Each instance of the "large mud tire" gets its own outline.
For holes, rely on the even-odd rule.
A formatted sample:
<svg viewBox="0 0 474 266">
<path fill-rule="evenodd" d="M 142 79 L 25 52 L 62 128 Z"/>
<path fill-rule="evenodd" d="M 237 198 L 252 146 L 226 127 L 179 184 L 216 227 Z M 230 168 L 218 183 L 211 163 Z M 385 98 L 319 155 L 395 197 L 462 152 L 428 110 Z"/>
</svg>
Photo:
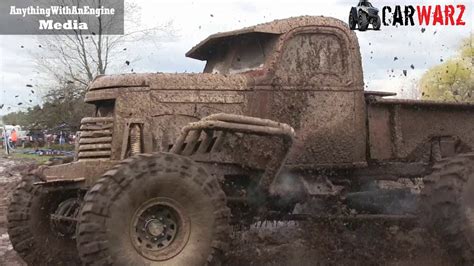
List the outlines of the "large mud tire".
<svg viewBox="0 0 474 266">
<path fill-rule="evenodd" d="M 369 23 L 368 15 L 367 14 L 363 12 L 359 12 L 358 25 L 359 32 L 360 31 L 366 31 L 368 29 Z"/>
<path fill-rule="evenodd" d="M 77 245 L 83 263 L 89 265 L 219 265 L 229 243 L 230 229 L 229 225 L 230 211 L 226 205 L 226 198 L 217 179 L 206 172 L 204 168 L 186 157 L 164 153 L 143 154 L 125 160 L 103 175 L 86 194 L 80 216 L 77 234 Z M 153 240 L 144 239 L 145 226 L 141 231 L 133 221 L 141 221 L 149 218 L 136 219 L 137 214 L 150 213 L 157 213 L 156 216 L 162 218 L 155 208 L 142 212 L 142 207 L 154 202 L 158 205 L 165 201 L 172 203 L 181 219 L 189 223 L 189 227 L 184 223 L 176 222 L 178 229 L 173 241 L 158 252 L 154 245 L 146 246 Z"/>
<path fill-rule="evenodd" d="M 381 20 L 380 16 L 377 15 L 373 20 L 372 25 L 374 30 L 380 30 L 381 24 Z"/>
<path fill-rule="evenodd" d="M 352 7 L 350 12 L 348 21 L 349 27 L 351 30 L 355 30 L 358 23 L 357 9 L 354 7 Z"/>
<path fill-rule="evenodd" d="M 425 178 L 425 186 L 422 192 L 422 220 L 428 226 L 441 236 L 453 258 L 459 259 L 455 265 L 473 265 L 474 261 L 474 153 L 469 153 L 450 158 L 444 159 L 435 165 L 433 173 Z"/>
<path fill-rule="evenodd" d="M 62 201 L 71 197 L 71 191 L 50 191 L 33 183 L 39 180 L 33 175 L 25 175 L 20 183 L 12 195 L 7 215 L 8 223 L 8 233 L 13 247 L 24 261 L 29 265 L 81 265 L 81 263 L 76 248 L 76 244 L 74 239 L 70 237 L 60 235 L 52 229 L 50 221 L 50 216 L 56 209 Z"/>
</svg>

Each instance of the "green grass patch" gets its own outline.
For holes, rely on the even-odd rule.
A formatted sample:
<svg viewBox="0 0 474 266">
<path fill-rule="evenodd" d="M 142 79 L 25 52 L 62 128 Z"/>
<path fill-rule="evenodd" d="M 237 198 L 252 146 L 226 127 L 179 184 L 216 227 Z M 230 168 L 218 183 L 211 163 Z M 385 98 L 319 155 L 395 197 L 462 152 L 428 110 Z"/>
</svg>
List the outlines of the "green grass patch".
<svg viewBox="0 0 474 266">
<path fill-rule="evenodd" d="M 75 147 L 74 145 L 68 144 L 58 145 L 60 144 L 53 144 L 48 147 L 50 148 L 42 148 L 45 149 L 49 149 L 63 151 L 74 151 Z"/>
<path fill-rule="evenodd" d="M 34 154 L 28 154 L 16 152 L 10 153 L 10 155 L 13 159 L 23 159 L 34 160 L 39 164 L 44 164 L 52 157 L 50 156 L 41 156 Z"/>
<path fill-rule="evenodd" d="M 18 148 L 14 151 L 10 152 L 9 157 L 13 159 L 20 159 L 33 160 L 37 162 L 39 164 L 44 164 L 48 162 L 50 158 L 63 158 L 64 156 L 57 155 L 51 156 L 45 155 L 41 156 L 36 154 L 32 154 L 26 153 L 24 152 L 33 151 L 32 149 L 26 149 Z M 0 156 L 7 156 L 5 150 L 1 148 L 0 152 Z"/>
</svg>

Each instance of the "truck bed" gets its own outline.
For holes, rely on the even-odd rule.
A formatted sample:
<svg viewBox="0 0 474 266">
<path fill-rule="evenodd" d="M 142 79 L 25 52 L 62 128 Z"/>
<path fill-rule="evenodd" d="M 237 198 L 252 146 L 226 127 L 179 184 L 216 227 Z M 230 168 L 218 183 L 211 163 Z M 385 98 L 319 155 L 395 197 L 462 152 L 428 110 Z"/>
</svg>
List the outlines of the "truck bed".
<svg viewBox="0 0 474 266">
<path fill-rule="evenodd" d="M 376 160 L 393 160 L 416 161 L 431 155 L 433 143 L 438 143 L 444 154 L 473 151 L 474 147 L 474 103 L 463 103 L 428 101 L 385 98 L 370 93 L 366 98 L 367 102 L 368 141 L 370 158 Z"/>
</svg>

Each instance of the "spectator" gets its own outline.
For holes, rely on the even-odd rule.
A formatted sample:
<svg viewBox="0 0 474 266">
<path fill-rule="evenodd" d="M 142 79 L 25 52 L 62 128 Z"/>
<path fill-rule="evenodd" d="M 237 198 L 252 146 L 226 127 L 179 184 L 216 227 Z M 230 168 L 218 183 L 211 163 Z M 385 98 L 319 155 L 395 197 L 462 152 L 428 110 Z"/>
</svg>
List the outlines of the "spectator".
<svg viewBox="0 0 474 266">
<path fill-rule="evenodd" d="M 0 137 L 0 142 L 1 140 L 0 145 L 0 147 L 3 148 L 4 148 L 4 146 L 6 143 L 6 137 L 7 139 L 6 131 L 2 131 L 2 133 Z"/>
<path fill-rule="evenodd" d="M 17 139 L 17 134 L 15 129 L 12 129 L 10 137 L 11 143 L 12 148 L 15 148 L 16 147 Z"/>
<path fill-rule="evenodd" d="M 59 143 L 60 145 L 64 145 L 65 143 L 64 133 L 61 131 L 59 137 Z"/>
</svg>

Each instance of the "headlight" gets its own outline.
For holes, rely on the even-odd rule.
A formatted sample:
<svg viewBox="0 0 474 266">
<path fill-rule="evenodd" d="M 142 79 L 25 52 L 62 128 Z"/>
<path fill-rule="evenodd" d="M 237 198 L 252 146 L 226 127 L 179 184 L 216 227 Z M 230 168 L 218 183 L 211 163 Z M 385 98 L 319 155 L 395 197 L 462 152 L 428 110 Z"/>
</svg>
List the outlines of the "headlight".
<svg viewBox="0 0 474 266">
<path fill-rule="evenodd" d="M 141 128 L 139 124 L 132 124 L 130 128 L 130 148 L 131 154 L 132 156 L 138 154 L 142 153 L 142 135 Z"/>
</svg>

